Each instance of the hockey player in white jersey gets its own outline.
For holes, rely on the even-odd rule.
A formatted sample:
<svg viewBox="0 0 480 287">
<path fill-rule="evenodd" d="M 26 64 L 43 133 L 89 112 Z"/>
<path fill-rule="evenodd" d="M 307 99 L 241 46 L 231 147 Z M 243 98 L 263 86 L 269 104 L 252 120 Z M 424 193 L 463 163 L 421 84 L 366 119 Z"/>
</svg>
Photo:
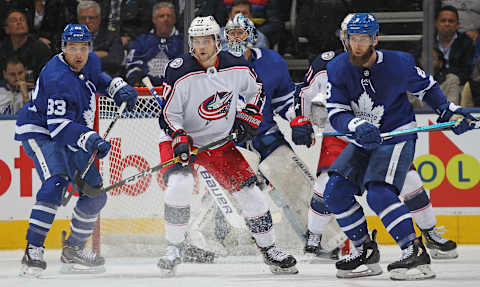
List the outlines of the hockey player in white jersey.
<svg viewBox="0 0 480 287">
<path fill-rule="evenodd" d="M 436 277 L 430 267 L 430 258 L 420 238 L 416 238 L 412 220 L 407 206 L 401 203 L 397 195 L 402 188 L 413 158 L 417 134 L 393 137 L 389 139 L 382 139 L 379 133 L 411 128 L 416 125 L 413 109 L 405 93 L 409 91 L 427 103 L 439 116 L 438 122 L 445 122 L 457 118 L 462 119 L 452 129 L 454 133 L 460 134 L 472 129 L 471 121 L 478 120 L 463 109 L 448 102 L 433 78 L 414 65 L 413 56 L 403 52 L 373 49 L 378 41 L 378 24 L 373 14 L 360 13 L 354 15 L 348 24 L 346 41 L 349 51 L 334 58 L 327 66 L 328 81 L 327 86 L 327 107 L 329 121 L 333 128 L 342 133 L 351 134 L 351 141 L 328 170 L 330 177 L 325 189 L 324 196 L 328 209 L 334 213 L 341 228 L 356 247 L 350 256 L 335 263 L 340 277 L 350 277 L 358 266 L 364 265 L 369 269 L 361 275 L 379 275 L 382 271 L 378 264 L 380 255 L 375 240 L 375 230 L 369 238 L 364 212 L 354 196 L 368 189 L 367 202 L 380 219 L 402 250 L 400 259 L 388 265 L 391 280 L 427 279 Z"/>
<path fill-rule="evenodd" d="M 433 259 L 452 259 L 458 257 L 456 243 L 443 237 L 440 232 L 441 228 L 436 228 L 436 220 L 430 200 L 424 188 L 419 175 L 412 165 L 407 174 L 404 185 L 399 195 L 407 206 L 414 220 L 421 231 Z M 314 192 L 309 213 L 308 230 L 309 238 L 305 250 L 314 253 L 320 253 L 323 249 L 320 242 L 331 214 L 326 207 L 323 197 L 325 186 L 329 178 L 327 170 L 346 146 L 349 141 L 336 137 L 326 137 L 322 139 L 321 153 L 318 164 L 317 179 L 315 183 Z M 295 99 L 298 104 L 296 114 L 302 114 L 311 119 L 316 126 L 325 131 L 334 131 L 327 119 L 326 102 L 326 88 L 328 81 L 326 66 L 332 59 L 345 51 L 339 50 L 325 52 L 318 56 L 313 62 L 305 76 L 304 81 L 300 85 L 295 94 Z M 342 21 L 340 38 L 346 50 L 345 38 L 349 21 L 354 14 L 350 14 Z"/>
<path fill-rule="evenodd" d="M 134 109 L 138 93 L 120 78 L 112 79 L 101 71 L 100 59 L 92 52 L 92 38 L 86 26 L 78 24 L 69 24 L 62 34 L 62 52 L 51 59 L 41 71 L 30 100 L 18 113 L 15 139 L 21 141 L 26 152 L 33 160 L 42 184 L 36 195 L 36 202 L 32 209 L 26 238 L 27 244 L 22 261 L 22 276 L 36 276 L 46 268 L 43 245 L 63 196 L 69 184 L 75 182 L 81 189 L 79 198 L 73 211 L 68 239 L 63 235 L 63 245 L 61 258 L 63 272 L 104 272 L 104 258 L 99 255 L 84 248 L 86 242 L 92 233 L 100 211 L 106 203 L 107 194 L 90 198 L 84 194 L 87 189 L 101 189 L 102 179 L 96 166 L 92 165 L 83 180 L 74 177 L 75 172 L 83 170 L 93 152 L 97 151 L 97 158 L 104 158 L 110 150 L 110 143 L 101 138 L 93 129 L 97 91 L 113 98 L 117 106 L 126 101 L 128 109 Z"/>
<path fill-rule="evenodd" d="M 248 226 L 267 264 L 273 273 L 297 273 L 295 258 L 276 247 L 272 219 L 266 199 L 255 183 L 257 177 L 232 141 L 200 153 L 195 156 L 191 154 L 192 149 L 226 137 L 232 132 L 235 133 L 239 142 L 245 142 L 254 136 L 262 119 L 261 110 L 265 98 L 262 86 L 255 73 L 244 59 L 236 57 L 227 52 L 221 51 L 219 34 L 220 28 L 212 16 L 194 18 L 188 30 L 190 53 L 171 61 L 166 68 L 164 87 L 164 97 L 166 101 L 160 123 L 172 142 L 172 156 L 179 156 L 180 162 L 166 171 L 165 210 L 167 248 L 165 256 L 161 257 L 157 265 L 165 276 L 174 276 L 176 266 L 181 263 L 179 246 L 184 241 L 189 219 L 194 180 L 192 169 L 193 163 L 203 166 L 240 204 Z"/>
</svg>

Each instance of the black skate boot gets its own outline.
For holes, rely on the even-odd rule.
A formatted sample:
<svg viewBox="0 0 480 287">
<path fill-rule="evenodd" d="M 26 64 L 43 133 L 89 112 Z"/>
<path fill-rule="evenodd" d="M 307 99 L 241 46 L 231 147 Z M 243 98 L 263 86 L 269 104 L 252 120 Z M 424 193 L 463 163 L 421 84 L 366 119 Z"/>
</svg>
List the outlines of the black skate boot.
<svg viewBox="0 0 480 287">
<path fill-rule="evenodd" d="M 373 230 L 371 238 L 367 239 L 360 250 L 353 248 L 350 254 L 346 257 L 336 262 L 337 274 L 336 273 L 337 278 L 351 278 L 380 275 L 383 272 L 379 264 L 380 255 L 377 244 L 376 239 L 377 230 Z M 366 269 L 362 270 L 356 270 L 360 266 L 365 265 Z"/>
<path fill-rule="evenodd" d="M 433 228 L 421 230 L 421 232 L 425 240 L 426 246 L 429 250 L 430 254 L 433 259 L 454 259 L 458 257 L 458 253 L 456 249 L 457 245 L 454 241 L 444 238 L 441 234 L 444 230 L 443 226 L 441 227 L 434 227 Z"/>
<path fill-rule="evenodd" d="M 296 263 L 296 259 L 293 256 L 286 253 L 272 244 L 271 246 L 259 249 L 263 255 L 265 264 L 267 264 L 273 274 L 297 274 L 299 270 L 295 267 Z"/>
<path fill-rule="evenodd" d="M 62 249 L 61 260 L 62 264 L 61 273 L 70 274 L 94 274 L 106 272 L 104 267 L 105 261 L 104 257 L 101 256 L 90 250 L 78 246 L 72 245 L 66 240 L 66 232 L 62 230 Z"/>
<path fill-rule="evenodd" d="M 331 251 L 322 248 L 321 243 L 322 235 L 320 234 L 315 234 L 307 230 L 306 237 L 306 243 L 304 249 L 304 253 L 308 254 L 307 253 L 315 255 L 316 257 L 320 257 L 334 260 L 338 260 L 339 259 L 339 255 L 340 249 L 336 248 Z"/>
<path fill-rule="evenodd" d="M 177 265 L 179 265 L 182 261 L 180 255 L 180 246 L 178 245 L 171 244 L 169 243 L 166 250 L 166 254 L 160 258 L 157 264 L 157 267 L 160 268 L 161 272 L 161 277 L 172 277 L 176 275 L 176 271 Z"/>
<path fill-rule="evenodd" d="M 24 255 L 22 259 L 22 265 L 21 269 L 20 276 L 27 277 L 37 277 L 42 271 L 46 269 L 47 264 L 43 257 L 44 251 L 44 247 L 37 247 L 30 244 L 27 244 Z"/>
<path fill-rule="evenodd" d="M 431 279 L 435 277 L 435 273 L 431 270 L 430 265 L 431 260 L 424 245 L 423 245 L 421 237 L 420 237 L 410 243 L 406 249 L 402 250 L 402 255 L 400 259 L 388 265 L 387 270 L 390 271 L 390 278 L 393 280 L 410 280 Z"/>
</svg>

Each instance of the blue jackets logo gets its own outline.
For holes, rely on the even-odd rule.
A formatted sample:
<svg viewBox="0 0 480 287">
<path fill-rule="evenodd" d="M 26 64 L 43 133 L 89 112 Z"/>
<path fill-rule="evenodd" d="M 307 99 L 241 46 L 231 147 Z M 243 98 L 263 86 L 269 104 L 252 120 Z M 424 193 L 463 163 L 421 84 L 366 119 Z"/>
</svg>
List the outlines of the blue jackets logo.
<svg viewBox="0 0 480 287">
<path fill-rule="evenodd" d="M 207 120 L 214 120 L 219 119 L 224 117 L 228 114 L 233 95 L 233 92 L 217 92 L 208 98 L 204 101 L 202 103 L 199 108 L 199 115 L 203 118 Z"/>
</svg>

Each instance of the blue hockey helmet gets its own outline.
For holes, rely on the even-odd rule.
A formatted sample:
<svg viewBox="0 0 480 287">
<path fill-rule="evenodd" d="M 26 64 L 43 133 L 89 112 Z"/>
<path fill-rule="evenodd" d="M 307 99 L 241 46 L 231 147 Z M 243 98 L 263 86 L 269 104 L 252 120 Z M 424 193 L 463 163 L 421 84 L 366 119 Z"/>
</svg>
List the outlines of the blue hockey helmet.
<svg viewBox="0 0 480 287">
<path fill-rule="evenodd" d="M 61 36 L 62 45 L 62 49 L 66 44 L 68 42 L 87 42 L 91 44 L 92 39 L 91 34 L 86 26 L 87 25 L 79 24 L 69 24 L 65 27 L 64 31 Z"/>
<path fill-rule="evenodd" d="M 353 15 L 353 16 L 347 25 L 347 42 L 348 40 L 348 36 L 354 34 L 366 34 L 372 36 L 372 42 L 375 42 L 375 38 L 378 34 L 379 30 L 379 25 L 376 18 L 373 14 L 367 13 L 358 13 Z"/>
<path fill-rule="evenodd" d="M 238 13 L 231 18 L 227 23 L 225 27 L 224 34 L 225 38 L 227 42 L 227 47 L 230 52 L 235 55 L 240 56 L 244 53 L 246 49 L 254 46 L 258 38 L 258 34 L 256 29 L 252 21 L 248 18 L 244 16 L 240 13 Z M 235 39 L 229 36 L 229 32 L 236 29 L 240 29 L 246 32 L 248 36 L 244 39 Z"/>
</svg>

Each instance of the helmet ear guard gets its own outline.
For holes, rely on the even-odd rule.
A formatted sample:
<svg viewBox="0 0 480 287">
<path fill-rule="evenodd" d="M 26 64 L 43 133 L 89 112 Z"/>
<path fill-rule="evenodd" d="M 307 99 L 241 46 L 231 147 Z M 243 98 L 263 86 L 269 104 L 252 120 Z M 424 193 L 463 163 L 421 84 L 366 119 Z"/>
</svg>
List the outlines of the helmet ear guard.
<svg viewBox="0 0 480 287">
<path fill-rule="evenodd" d="M 222 47 L 221 48 L 220 33 L 220 27 L 213 17 L 214 16 L 208 16 L 206 17 L 197 17 L 193 19 L 188 30 L 188 40 L 190 53 L 193 54 L 193 48 L 192 37 L 210 36 L 210 35 L 214 36 L 216 43 L 217 54 L 221 51 Z"/>
<path fill-rule="evenodd" d="M 62 51 L 65 47 L 67 42 L 85 42 L 89 43 L 90 48 L 92 49 L 92 39 L 91 34 L 86 26 L 87 25 L 79 24 L 68 24 L 65 28 L 61 36 L 61 45 Z"/>
<path fill-rule="evenodd" d="M 241 56 L 247 49 L 253 47 L 257 41 L 258 37 L 258 33 L 252 21 L 248 18 L 244 16 L 240 13 L 238 13 L 228 21 L 225 27 L 224 34 L 225 38 L 227 42 L 228 51 L 237 56 Z M 237 29 L 242 30 L 247 33 L 247 37 L 244 39 L 232 39 L 229 36 L 229 32 Z"/>
</svg>

